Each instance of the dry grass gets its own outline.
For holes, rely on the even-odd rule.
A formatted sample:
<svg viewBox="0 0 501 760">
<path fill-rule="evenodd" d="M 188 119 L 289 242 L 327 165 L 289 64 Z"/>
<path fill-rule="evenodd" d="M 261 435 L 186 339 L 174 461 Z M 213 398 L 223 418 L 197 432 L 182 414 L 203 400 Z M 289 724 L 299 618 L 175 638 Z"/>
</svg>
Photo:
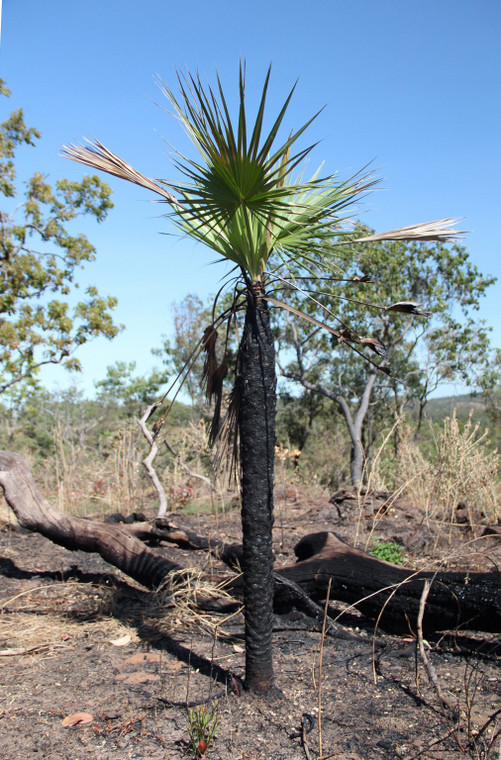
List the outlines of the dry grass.
<svg viewBox="0 0 501 760">
<path fill-rule="evenodd" d="M 191 568 L 169 574 L 156 591 L 148 595 L 148 607 L 145 611 L 145 616 L 156 619 L 155 627 L 161 632 L 169 633 L 178 630 L 188 630 L 195 627 L 206 630 L 213 634 L 217 632 L 224 633 L 224 623 L 238 613 L 233 613 L 229 616 L 211 615 L 199 609 L 198 603 L 199 599 L 234 602 L 234 598 L 225 591 L 224 584 L 213 582 L 200 570 Z"/>
<path fill-rule="evenodd" d="M 56 453 L 44 461 L 42 466 L 36 463 L 28 451 L 20 452 L 32 466 L 39 488 L 49 501 L 61 511 L 76 516 L 93 515 L 99 518 L 114 512 L 129 514 L 135 511 L 143 511 L 152 516 L 158 511 L 158 497 L 142 463 L 148 450 L 137 424 L 132 420 L 122 424 L 107 440 L 105 450 L 99 455 L 84 444 L 67 437 L 61 427 L 56 425 L 53 435 Z M 229 498 L 218 483 L 214 483 L 210 469 L 211 457 L 206 426 L 202 422 L 169 431 L 169 440 L 176 453 L 175 457 L 160 440 L 160 451 L 155 466 L 166 491 L 175 494 L 187 485 L 195 500 L 212 503 L 215 514 L 225 511 Z M 176 511 L 183 506 L 174 499 L 168 510 Z"/>
<path fill-rule="evenodd" d="M 434 438 L 434 452 L 432 458 L 426 458 L 407 434 L 402 437 L 399 451 L 398 474 L 399 482 L 404 483 L 403 496 L 422 508 L 428 519 L 441 521 L 453 526 L 457 523 L 457 505 L 462 504 L 474 535 L 478 535 L 486 524 L 496 524 L 501 517 L 501 510 L 496 491 L 498 478 L 499 454 L 488 450 L 487 441 L 488 431 L 480 434 L 478 425 L 473 425 L 471 417 L 462 430 L 455 414 L 445 419 L 442 432 Z"/>
<path fill-rule="evenodd" d="M 67 581 L 33 586 L 11 597 L 2 599 L 0 603 L 0 649 L 20 648 L 27 650 L 39 650 L 70 646 L 74 643 L 83 639 L 106 641 L 118 639 L 127 634 L 131 641 L 137 641 L 138 637 L 134 629 L 112 616 L 113 590 L 92 584 Z"/>
<path fill-rule="evenodd" d="M 53 435 L 56 454 L 45 459 L 42 466 L 36 464 L 28 452 L 19 452 L 29 461 L 40 489 L 49 501 L 61 511 L 73 515 L 83 515 L 94 514 L 99 517 L 117 511 L 125 513 L 137 510 L 145 496 L 145 485 L 149 485 L 144 478 L 140 461 L 140 437 L 138 428 L 131 422 L 126 422 L 107 441 L 106 450 L 99 456 L 85 445 L 84 441 L 73 440 L 65 434 L 63 429 L 59 424 L 54 428 Z"/>
</svg>

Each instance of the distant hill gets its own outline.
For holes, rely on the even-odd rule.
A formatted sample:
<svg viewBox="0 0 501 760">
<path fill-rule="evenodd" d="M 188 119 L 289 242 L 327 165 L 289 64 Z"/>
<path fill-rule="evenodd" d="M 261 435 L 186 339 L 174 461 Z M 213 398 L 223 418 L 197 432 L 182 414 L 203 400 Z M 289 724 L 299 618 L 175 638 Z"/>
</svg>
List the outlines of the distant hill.
<svg viewBox="0 0 501 760">
<path fill-rule="evenodd" d="M 429 400 L 425 408 L 425 416 L 435 422 L 439 422 L 445 418 L 451 416 L 455 409 L 457 418 L 462 421 L 467 421 L 471 412 L 473 421 L 485 426 L 489 426 L 489 421 L 484 402 L 479 397 L 475 397 L 468 394 L 435 398 Z"/>
<path fill-rule="evenodd" d="M 462 423 L 466 423 L 471 412 L 473 425 L 479 424 L 481 433 L 488 428 L 488 439 L 490 448 L 501 450 L 501 421 L 496 422 L 488 415 L 484 402 L 478 397 L 465 395 L 452 396 L 430 399 L 425 408 L 425 418 L 441 426 L 444 419 L 451 416 L 455 409 L 458 420 Z M 422 428 L 422 433 L 426 438 L 426 423 Z"/>
</svg>

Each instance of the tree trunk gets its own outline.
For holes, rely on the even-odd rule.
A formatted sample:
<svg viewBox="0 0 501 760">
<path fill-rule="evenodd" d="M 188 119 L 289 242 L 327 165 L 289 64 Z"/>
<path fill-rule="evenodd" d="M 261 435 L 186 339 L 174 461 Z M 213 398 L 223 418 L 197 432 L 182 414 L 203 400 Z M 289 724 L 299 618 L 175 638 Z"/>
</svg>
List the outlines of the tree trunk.
<svg viewBox="0 0 501 760">
<path fill-rule="evenodd" d="M 273 620 L 273 598 L 274 592 L 272 543 L 276 389 L 274 340 L 270 328 L 268 312 L 261 283 L 255 283 L 249 290 L 245 323 L 239 350 L 238 369 L 236 382 L 239 410 L 243 547 L 243 566 L 246 644 L 246 683 L 249 689 L 260 694 L 267 693 L 273 684 L 272 640 Z"/>
<path fill-rule="evenodd" d="M 351 484 L 358 487 L 362 482 L 365 459 L 365 453 L 362 441 L 362 434 L 363 424 L 369 408 L 370 401 L 377 376 L 377 370 L 371 370 L 358 408 L 354 419 L 349 405 L 344 395 L 336 392 L 317 382 L 313 383 L 306 379 L 300 351 L 299 343 L 296 341 L 296 349 L 298 357 L 299 373 L 284 370 L 280 371 L 284 377 L 300 382 L 303 387 L 312 392 L 320 394 L 335 402 L 346 423 L 351 440 L 350 463 Z"/>
<path fill-rule="evenodd" d="M 350 464 L 351 484 L 356 487 L 361 486 L 362 482 L 364 462 L 365 462 L 365 454 L 363 445 L 361 440 L 353 438 L 352 441 L 350 455 Z"/>
</svg>

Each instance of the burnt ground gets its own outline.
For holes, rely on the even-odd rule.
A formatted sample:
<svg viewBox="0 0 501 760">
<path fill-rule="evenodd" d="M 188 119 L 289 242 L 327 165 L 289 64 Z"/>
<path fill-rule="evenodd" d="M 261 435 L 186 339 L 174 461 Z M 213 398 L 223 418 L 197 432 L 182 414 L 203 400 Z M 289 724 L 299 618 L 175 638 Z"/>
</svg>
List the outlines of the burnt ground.
<svg viewBox="0 0 501 760">
<path fill-rule="evenodd" d="M 412 636 L 398 637 L 374 630 L 374 623 L 349 610 L 339 620 L 343 625 L 321 643 L 321 624 L 295 611 L 276 617 L 274 634 L 277 693 L 270 701 L 235 692 L 244 673 L 243 620 L 241 613 L 228 618 L 172 604 L 172 597 L 148 593 L 96 556 L 65 550 L 38 536 L 5 524 L 0 533 L 0 758 L 12 760 L 131 760 L 135 758 L 162 760 L 193 757 L 188 740 L 186 705 L 217 696 L 220 722 L 216 739 L 206 755 L 215 760 L 312 760 L 320 755 L 340 760 L 401 759 L 450 760 L 463 757 L 499 759 L 501 752 L 501 653 L 498 636 L 463 631 L 429 640 L 428 654 L 444 692 L 457 707 L 459 721 L 453 722 L 442 709 L 421 662 Z M 398 503 L 386 514 L 377 516 L 371 509 L 361 514 L 349 500 L 333 506 L 327 499 L 308 499 L 294 493 L 278 495 L 275 534 L 277 564 L 292 563 L 294 543 L 306 533 L 329 529 L 363 548 L 369 535 L 406 542 L 409 567 L 437 567 L 436 557 L 448 557 L 442 568 L 484 570 L 501 565 L 500 537 L 471 542 L 467 527 L 454 527 L 450 544 L 448 531 L 436 525 L 425 525 L 418 514 Z M 236 510 L 219 517 L 175 515 L 176 524 L 233 541 L 239 541 L 239 514 Z M 181 563 L 219 572 L 223 568 L 202 553 L 158 547 Z M 62 719 L 79 711 L 91 714 L 92 722 L 64 728 Z M 343 604 L 333 602 L 331 611 L 343 612 Z"/>
</svg>

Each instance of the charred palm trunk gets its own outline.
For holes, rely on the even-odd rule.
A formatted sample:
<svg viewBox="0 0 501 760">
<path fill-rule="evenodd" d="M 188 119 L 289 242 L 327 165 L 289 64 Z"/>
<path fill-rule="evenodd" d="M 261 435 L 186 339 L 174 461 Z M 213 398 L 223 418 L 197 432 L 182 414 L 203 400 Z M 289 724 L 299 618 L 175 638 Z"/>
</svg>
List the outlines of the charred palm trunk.
<svg viewBox="0 0 501 760">
<path fill-rule="evenodd" d="M 261 283 L 253 283 L 249 289 L 245 322 L 239 350 L 237 385 L 239 400 L 239 430 L 240 436 L 243 556 L 246 646 L 246 684 L 252 691 L 262 694 L 268 692 L 273 683 L 272 641 L 274 591 L 272 537 L 273 515 L 273 488 L 275 429 L 276 386 L 274 342 L 270 327 L 269 315 Z"/>
</svg>

